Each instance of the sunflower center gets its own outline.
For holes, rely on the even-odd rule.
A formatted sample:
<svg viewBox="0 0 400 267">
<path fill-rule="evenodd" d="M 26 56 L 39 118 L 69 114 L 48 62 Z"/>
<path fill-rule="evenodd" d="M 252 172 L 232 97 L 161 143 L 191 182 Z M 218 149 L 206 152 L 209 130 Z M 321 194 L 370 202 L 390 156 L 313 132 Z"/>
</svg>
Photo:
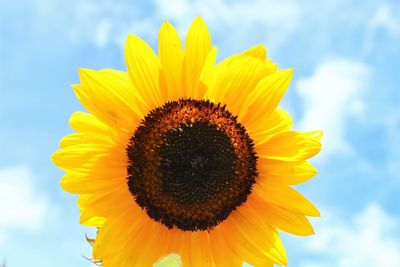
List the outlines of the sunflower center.
<svg viewBox="0 0 400 267">
<path fill-rule="evenodd" d="M 257 175 L 256 168 L 257 157 L 254 152 L 253 143 L 243 127 L 230 112 L 223 107 L 212 102 L 188 99 L 181 99 L 164 105 L 151 111 L 144 119 L 133 135 L 127 148 L 127 152 L 129 160 L 128 175 L 128 186 L 138 205 L 144 209 L 151 218 L 165 225 L 170 228 L 175 227 L 186 231 L 207 230 L 217 225 L 228 217 L 232 211 L 245 202 Z"/>
<path fill-rule="evenodd" d="M 165 142 L 160 148 L 161 168 L 163 175 L 163 191 L 171 196 L 180 204 L 201 204 L 211 200 L 228 185 L 235 174 L 234 166 L 237 158 L 235 154 L 234 149 L 228 137 L 214 125 L 211 125 L 206 122 L 197 122 L 191 125 L 181 125 L 178 131 L 173 130 L 166 133 L 165 138 Z"/>
</svg>

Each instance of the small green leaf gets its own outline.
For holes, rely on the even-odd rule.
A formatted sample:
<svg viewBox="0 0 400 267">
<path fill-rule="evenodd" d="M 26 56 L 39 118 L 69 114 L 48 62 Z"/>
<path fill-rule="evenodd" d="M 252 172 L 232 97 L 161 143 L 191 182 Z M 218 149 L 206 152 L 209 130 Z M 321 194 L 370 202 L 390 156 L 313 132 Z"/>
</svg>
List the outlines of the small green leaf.
<svg viewBox="0 0 400 267">
<path fill-rule="evenodd" d="M 176 254 L 171 254 L 162 258 L 154 264 L 154 267 L 180 267 L 181 265 L 179 256 Z"/>
</svg>

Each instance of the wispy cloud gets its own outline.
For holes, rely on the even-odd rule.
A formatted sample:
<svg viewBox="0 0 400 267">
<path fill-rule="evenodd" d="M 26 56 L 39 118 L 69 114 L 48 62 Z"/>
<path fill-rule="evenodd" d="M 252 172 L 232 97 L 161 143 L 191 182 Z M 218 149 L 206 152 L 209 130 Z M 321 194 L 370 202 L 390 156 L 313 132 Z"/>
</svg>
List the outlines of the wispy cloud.
<svg viewBox="0 0 400 267">
<path fill-rule="evenodd" d="M 308 77 L 300 78 L 296 85 L 297 91 L 303 100 L 304 106 L 304 111 L 303 116 L 299 124 L 299 128 L 304 130 L 315 129 L 324 129 L 325 134 L 323 155 L 329 155 L 337 153 L 346 154 L 352 153 L 352 147 L 346 139 L 346 124 L 351 116 L 362 114 L 364 105 L 362 97 L 363 92 L 368 89 L 368 82 L 372 73 L 371 69 L 367 64 L 347 59 L 334 59 L 323 62 L 317 66 L 312 75 Z"/>
<path fill-rule="evenodd" d="M 201 15 L 217 36 L 221 32 L 240 32 L 241 39 L 246 40 L 249 35 L 262 32 L 264 36 L 273 31 L 274 35 L 269 46 L 283 42 L 293 29 L 298 25 L 299 17 L 299 5 L 293 0 L 275 1 L 254 0 L 250 2 L 232 2 L 221 0 L 212 1 L 208 0 L 203 1 L 175 0 L 168 1 L 152 0 L 146 5 L 142 3 L 134 6 L 124 2 L 117 2 L 113 3 L 101 1 L 94 1 L 78 2 L 71 17 L 70 38 L 71 42 L 83 42 L 90 41 L 101 47 L 110 44 L 115 44 L 121 47 L 128 33 L 133 33 L 150 41 L 156 39 L 159 28 L 163 20 L 171 20 L 183 37 L 194 16 Z M 231 42 L 229 38 L 225 38 L 227 42 Z M 239 24 L 237 18 L 241 17 Z"/>
<path fill-rule="evenodd" d="M 377 266 L 394 267 L 400 266 L 400 218 L 392 216 L 378 204 L 374 203 L 370 203 L 359 213 L 352 217 L 339 216 L 331 214 L 331 216 L 320 221 L 316 228 L 317 235 L 314 236 L 307 240 L 306 252 L 311 253 L 310 259 L 304 260 L 300 267 L 373 267 Z M 315 256 L 323 253 L 325 259 L 315 260 Z"/>
<path fill-rule="evenodd" d="M 133 32 L 141 37 L 151 39 L 157 36 L 157 30 L 159 22 L 151 12 L 148 16 L 143 16 L 145 8 L 142 4 L 138 3 L 134 5 L 130 3 L 102 1 L 77 1 L 71 15 L 71 24 L 69 28 L 69 39 L 74 43 L 93 43 L 100 47 L 104 47 L 108 45 L 115 45 L 122 48 L 128 33 Z"/>
<path fill-rule="evenodd" d="M 233 46 L 234 45 L 229 38 L 229 33 L 236 37 L 240 36 L 242 42 L 257 33 L 265 38 L 269 35 L 273 35 L 268 45 L 270 46 L 277 46 L 288 38 L 289 34 L 298 27 L 300 19 L 301 7 L 298 2 L 290 0 L 276 1 L 265 0 L 239 1 L 212 0 L 198 1 L 194 2 L 189 0 L 174 0 L 170 1 L 154 0 L 155 5 L 157 9 L 156 13 L 158 17 L 174 21 L 182 34 L 194 17 L 200 15 L 205 19 L 214 32 L 214 34 L 223 33 L 226 40 Z"/>
<path fill-rule="evenodd" d="M 251 44 L 251 40 L 257 39 L 258 42 L 264 42 L 274 51 L 285 48 L 293 42 L 302 47 L 306 47 L 315 55 L 328 52 L 345 52 L 341 49 L 349 45 L 348 38 L 365 37 L 365 41 L 357 41 L 352 44 L 358 47 L 359 55 L 362 56 L 362 51 L 370 50 L 370 43 L 374 43 L 376 38 L 375 32 L 379 29 L 398 34 L 399 29 L 398 8 L 388 3 L 372 0 L 364 1 L 362 6 L 353 7 L 353 3 L 342 0 L 323 2 L 315 0 L 300 4 L 293 0 L 274 1 L 254 0 L 247 1 L 207 0 L 202 1 L 176 0 L 167 1 L 159 0 L 152 0 L 145 3 L 141 2 L 133 5 L 129 2 L 122 1 L 118 2 L 96 1 L 89 0 L 84 2 L 77 1 L 72 11 L 69 25 L 70 39 L 74 42 L 91 42 L 101 47 L 110 44 L 116 44 L 120 49 L 129 31 L 153 42 L 156 38 L 158 29 L 162 21 L 166 19 L 173 21 L 182 36 L 195 16 L 201 15 L 213 31 L 213 37 L 225 36 L 219 41 L 219 45 L 229 44 L 232 50 L 239 50 Z"/>
<path fill-rule="evenodd" d="M 379 34 L 384 34 L 391 38 L 392 40 L 396 41 L 400 40 L 400 3 L 387 3 L 383 2 L 377 7 L 375 12 L 367 22 L 367 30 L 368 28 L 365 50 L 368 53 L 372 51 L 379 43 Z M 398 42 L 394 42 L 392 48 L 398 49 Z"/>
<path fill-rule="evenodd" d="M 395 4 L 383 3 L 376 11 L 376 12 L 369 22 L 369 25 L 373 30 L 382 29 L 386 31 L 390 34 L 394 36 L 400 36 L 400 4 Z"/>
</svg>

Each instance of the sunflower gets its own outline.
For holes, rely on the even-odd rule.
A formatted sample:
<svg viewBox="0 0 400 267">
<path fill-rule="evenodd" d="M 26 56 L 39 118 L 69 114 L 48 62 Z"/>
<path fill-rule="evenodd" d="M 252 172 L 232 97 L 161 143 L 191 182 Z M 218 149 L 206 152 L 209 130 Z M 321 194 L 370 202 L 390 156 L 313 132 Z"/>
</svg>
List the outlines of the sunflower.
<svg viewBox="0 0 400 267">
<path fill-rule="evenodd" d="M 205 23 L 198 16 L 190 26 L 183 49 L 179 36 L 171 24 L 165 21 L 160 29 L 158 39 L 158 57 L 141 38 L 129 35 L 124 49 L 128 72 L 107 69 L 99 70 L 79 69 L 80 84 L 72 86 L 79 100 L 88 112 L 76 112 L 71 115 L 70 125 L 76 132 L 63 138 L 59 150 L 51 157 L 55 164 L 66 172 L 61 181 L 62 188 L 71 193 L 79 194 L 80 224 L 99 228 L 93 247 L 93 258 L 106 267 L 150 266 L 160 258 L 173 253 L 179 255 L 183 266 L 242 266 L 243 261 L 255 266 L 287 265 L 287 258 L 277 230 L 299 235 L 313 235 L 313 229 L 306 216 L 319 216 L 318 209 L 290 186 L 309 180 L 317 172 L 306 160 L 320 151 L 321 131 L 302 132 L 292 131 L 292 121 L 288 113 L 277 107 L 289 84 L 293 73 L 292 69 L 280 70 L 266 56 L 266 49 L 263 45 L 254 46 L 240 54 L 234 55 L 216 64 L 216 48 L 211 46 L 211 39 Z"/>
</svg>

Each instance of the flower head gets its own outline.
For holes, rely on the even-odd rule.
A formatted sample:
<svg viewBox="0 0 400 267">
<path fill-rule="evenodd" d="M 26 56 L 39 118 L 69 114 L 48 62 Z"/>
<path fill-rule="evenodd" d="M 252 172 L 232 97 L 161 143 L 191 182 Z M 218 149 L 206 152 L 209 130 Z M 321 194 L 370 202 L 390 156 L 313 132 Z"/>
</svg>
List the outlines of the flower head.
<svg viewBox="0 0 400 267">
<path fill-rule="evenodd" d="M 79 194 L 78 204 L 81 212 L 80 223 L 100 228 L 93 244 L 93 257 L 105 266 L 150 266 L 160 258 L 171 253 L 180 255 L 183 266 L 242 266 L 244 261 L 256 266 L 287 265 L 286 254 L 276 230 L 299 235 L 312 235 L 313 230 L 306 216 L 319 216 L 318 209 L 290 186 L 306 181 L 317 172 L 306 160 L 320 151 L 321 131 L 297 132 L 291 130 L 292 122 L 289 114 L 277 107 L 291 80 L 293 70 L 278 70 L 277 65 L 266 58 L 266 48 L 260 44 L 240 54 L 234 55 L 215 65 L 216 48 L 212 48 L 210 35 L 204 22 L 199 17 L 194 20 L 187 35 L 184 50 L 175 29 L 166 21 L 160 29 L 158 55 L 140 38 L 129 35 L 125 47 L 125 55 L 128 71 L 79 69 L 80 84 L 73 86 L 75 93 L 88 112 L 74 112 L 69 123 L 76 133 L 63 137 L 60 150 L 53 155 L 53 161 L 66 172 L 60 183 L 66 191 Z"/>
</svg>

